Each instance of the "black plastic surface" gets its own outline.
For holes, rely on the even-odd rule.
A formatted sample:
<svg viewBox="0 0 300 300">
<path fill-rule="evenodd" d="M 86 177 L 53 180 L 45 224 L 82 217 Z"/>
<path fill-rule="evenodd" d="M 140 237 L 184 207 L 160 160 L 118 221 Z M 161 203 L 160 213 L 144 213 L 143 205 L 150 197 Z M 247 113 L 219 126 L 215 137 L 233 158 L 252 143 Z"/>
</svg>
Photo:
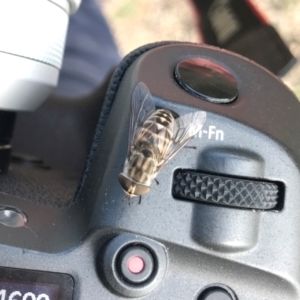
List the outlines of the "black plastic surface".
<svg viewBox="0 0 300 300">
<path fill-rule="evenodd" d="M 15 122 L 16 117 L 16 113 L 11 111 L 0 111 L 0 174 L 6 173 L 8 170 L 10 161 L 11 149 L 11 141 L 12 139 Z"/>
<path fill-rule="evenodd" d="M 44 164 L 43 160 L 41 158 L 26 154 L 22 153 L 17 153 L 13 152 L 11 158 L 12 162 L 30 167 L 46 167 Z"/>
<path fill-rule="evenodd" d="M 102 119 L 93 146 L 93 154 L 79 193 L 67 206 L 57 206 L 26 199 L 31 195 L 38 198 L 35 189 L 20 198 L 18 188 L 13 189 L 14 184 L 0 195 L 0 204 L 17 207 L 28 216 L 28 227 L 14 228 L 0 226 L 0 252 L 2 266 L 70 274 L 75 279 L 74 300 L 89 300 L 99 296 L 108 300 L 136 297 L 147 299 L 197 299 L 203 289 L 212 283 L 221 283 L 229 287 L 239 300 L 265 299 L 270 300 L 298 300 L 300 296 L 299 268 L 300 244 L 299 226 L 300 196 L 300 138 L 300 109 L 298 100 L 275 76 L 244 58 L 216 48 L 187 44 L 174 44 L 149 47 L 133 56 L 129 67 L 112 80 L 114 89 L 109 89 L 109 97 L 115 101 L 106 110 L 107 119 Z M 207 111 L 207 120 L 202 130 L 189 144 L 190 148 L 184 148 L 157 175 L 158 184 L 153 184 L 150 192 L 143 197 L 140 206 L 138 198 L 133 198 L 129 206 L 118 180 L 127 151 L 130 105 L 133 88 L 140 82 L 144 82 L 153 96 L 156 106 L 170 109 L 179 115 L 197 110 Z M 171 193 L 173 174 L 176 169 L 200 170 L 206 173 L 242 178 L 252 178 L 258 181 L 279 182 L 284 186 L 284 206 L 277 212 L 239 209 L 175 200 Z M 189 57 L 207 58 L 227 69 L 236 79 L 240 95 L 235 101 L 226 105 L 221 105 L 202 100 L 189 94 L 179 86 L 174 77 L 174 70 L 178 63 Z M 158 262 L 157 272 L 150 284 L 139 288 L 117 277 L 118 272 L 114 263 L 118 253 L 128 246 L 138 244 L 148 247 Z M 28 168 L 19 165 L 12 174 L 24 173 L 19 182 L 23 187 L 27 174 L 38 180 L 43 171 L 51 172 L 53 181 L 63 186 L 65 173 L 54 169 L 51 165 L 52 169 Z M 53 193 L 49 198 L 53 204 L 56 198 Z"/>
</svg>

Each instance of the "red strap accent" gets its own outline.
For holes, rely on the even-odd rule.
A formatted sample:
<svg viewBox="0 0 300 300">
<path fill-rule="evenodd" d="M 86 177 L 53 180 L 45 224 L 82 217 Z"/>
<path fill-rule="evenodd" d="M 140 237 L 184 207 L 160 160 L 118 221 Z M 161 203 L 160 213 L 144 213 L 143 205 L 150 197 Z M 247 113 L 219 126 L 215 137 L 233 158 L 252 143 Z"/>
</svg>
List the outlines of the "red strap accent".
<svg viewBox="0 0 300 300">
<path fill-rule="evenodd" d="M 248 5 L 249 7 L 260 21 L 262 24 L 267 25 L 269 24 L 269 22 L 265 14 L 264 14 L 258 9 L 257 5 L 256 5 L 251 1 L 253 0 L 244 0 Z"/>
</svg>

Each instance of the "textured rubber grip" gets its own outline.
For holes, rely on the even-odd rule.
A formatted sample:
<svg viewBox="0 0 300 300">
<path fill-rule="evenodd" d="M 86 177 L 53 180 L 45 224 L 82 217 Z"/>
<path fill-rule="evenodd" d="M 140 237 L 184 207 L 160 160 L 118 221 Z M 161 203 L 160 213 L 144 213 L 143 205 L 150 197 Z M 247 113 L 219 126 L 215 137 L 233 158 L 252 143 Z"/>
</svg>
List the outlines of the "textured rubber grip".
<svg viewBox="0 0 300 300">
<path fill-rule="evenodd" d="M 180 199 L 193 200 L 225 206 L 265 210 L 273 209 L 277 206 L 279 199 L 279 185 L 273 182 L 255 181 L 237 178 L 206 174 L 193 171 L 180 169 L 174 172 L 173 183 L 173 196 Z"/>
</svg>

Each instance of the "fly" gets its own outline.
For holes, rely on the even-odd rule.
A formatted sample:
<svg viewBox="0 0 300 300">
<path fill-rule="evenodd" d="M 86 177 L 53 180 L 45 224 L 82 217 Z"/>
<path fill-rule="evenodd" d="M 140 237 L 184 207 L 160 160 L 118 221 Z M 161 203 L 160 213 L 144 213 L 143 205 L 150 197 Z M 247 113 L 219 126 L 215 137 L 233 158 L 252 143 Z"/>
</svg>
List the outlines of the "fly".
<svg viewBox="0 0 300 300">
<path fill-rule="evenodd" d="M 138 83 L 133 92 L 131 104 L 130 126 L 129 135 L 128 150 L 123 172 L 118 175 L 119 182 L 125 192 L 128 199 L 135 196 L 139 196 L 141 201 L 141 196 L 149 192 L 151 188 L 151 182 L 168 161 L 174 157 L 202 128 L 206 120 L 206 112 L 200 111 L 190 113 L 177 117 L 174 113 L 167 109 L 156 109 L 150 93 L 147 87 L 143 82 Z"/>
</svg>

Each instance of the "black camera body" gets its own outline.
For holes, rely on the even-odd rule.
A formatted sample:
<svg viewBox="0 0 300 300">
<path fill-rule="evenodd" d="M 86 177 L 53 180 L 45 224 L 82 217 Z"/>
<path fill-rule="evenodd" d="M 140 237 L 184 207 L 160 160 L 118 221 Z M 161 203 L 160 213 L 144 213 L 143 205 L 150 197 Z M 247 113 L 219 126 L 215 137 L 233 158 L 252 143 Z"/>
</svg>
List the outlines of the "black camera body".
<svg viewBox="0 0 300 300">
<path fill-rule="evenodd" d="M 42 154 L 47 152 L 46 165 L 36 159 L 16 155 L 9 172 L 1 177 L 0 203 L 3 209 L 11 209 L 28 220 L 16 228 L 0 225 L 0 245 L 1 258 L 0 295 L 6 300 L 12 294 L 17 299 L 55 300 L 60 299 L 121 299 L 126 298 L 161 299 L 192 299 L 207 300 L 216 299 L 251 300 L 256 299 L 291 300 L 300 298 L 299 260 L 300 252 L 298 227 L 300 223 L 300 172 L 299 168 L 300 158 L 300 107 L 297 98 L 279 79 L 258 65 L 238 55 L 217 48 L 186 43 L 167 42 L 144 46 L 126 57 L 113 75 L 102 106 L 99 90 L 87 100 L 65 101 L 63 111 L 57 99 L 33 115 L 20 116 L 15 133 L 15 150 L 44 158 Z M 153 181 L 150 192 L 142 196 L 140 205 L 138 197 L 131 198 L 130 204 L 117 180 L 127 155 L 131 99 L 134 88 L 141 81 L 147 86 L 157 107 L 163 107 L 181 115 L 199 110 L 207 112 L 206 123 L 200 132 L 157 175 L 158 184 Z M 33 127 L 41 134 L 42 130 L 38 123 L 46 120 L 44 112 L 50 108 L 59 114 L 74 112 L 68 124 L 57 133 L 39 138 L 42 147 L 31 141 L 26 132 L 34 136 Z M 64 165 L 53 158 L 58 150 L 74 161 Z M 91 149 L 84 167 L 84 159 L 91 145 Z M 73 127 L 80 128 L 79 132 L 69 130 Z M 58 125 L 62 119 L 56 116 Z"/>
</svg>

